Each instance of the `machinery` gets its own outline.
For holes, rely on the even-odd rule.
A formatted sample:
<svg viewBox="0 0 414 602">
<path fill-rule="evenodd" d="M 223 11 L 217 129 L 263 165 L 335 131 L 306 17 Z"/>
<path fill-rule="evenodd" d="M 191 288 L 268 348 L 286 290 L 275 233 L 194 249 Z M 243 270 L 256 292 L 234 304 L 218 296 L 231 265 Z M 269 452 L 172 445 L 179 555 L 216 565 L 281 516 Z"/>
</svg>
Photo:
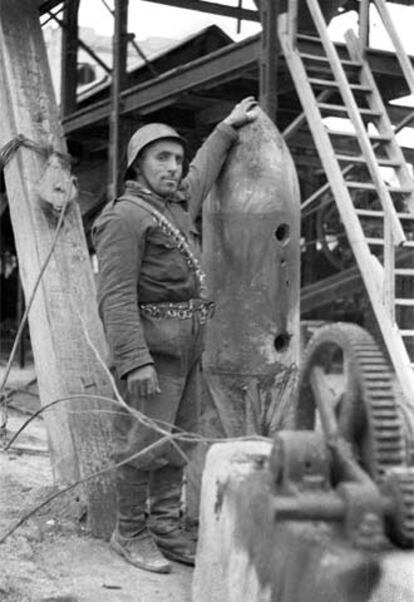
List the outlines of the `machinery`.
<svg viewBox="0 0 414 602">
<path fill-rule="evenodd" d="M 282 431 L 276 436 L 271 456 L 270 466 L 275 496 L 274 509 L 278 520 L 318 520 L 335 522 L 348 541 L 355 547 L 366 550 L 385 550 L 392 546 L 414 549 L 414 468 L 404 429 L 394 374 L 382 351 L 367 331 L 356 325 L 348 323 L 332 323 L 319 328 L 309 342 L 299 377 L 296 400 L 295 431 Z"/>
<path fill-rule="evenodd" d="M 295 403 L 294 431 L 283 431 L 276 436 L 270 465 L 275 496 L 275 510 L 278 518 L 334 521 L 356 547 L 381 550 L 392 545 L 403 548 L 414 548 L 414 525 L 413 406 L 414 392 L 412 311 L 414 306 L 412 230 L 414 190 L 412 174 L 397 141 L 384 104 L 369 66 L 366 50 L 368 38 L 369 2 L 360 2 L 359 38 L 350 30 L 345 37 L 344 54 L 340 56 L 330 39 L 320 5 L 316 0 L 305 0 L 323 50 L 318 56 L 303 52 L 297 29 L 297 2 L 290 2 L 286 13 L 279 18 L 279 39 L 326 177 L 324 185 L 301 204 L 304 210 L 317 198 L 322 199 L 318 213 L 317 228 L 331 262 L 338 269 L 343 269 L 352 255 L 359 269 L 382 340 L 383 348 L 362 327 L 347 323 L 328 324 L 317 330 L 308 345 L 300 368 Z M 414 72 L 383 0 L 374 0 L 375 7 L 394 46 L 409 89 L 414 92 Z M 346 153 L 337 146 L 339 133 L 325 119 L 333 115 L 345 117 L 351 126 Z M 384 166 L 393 170 L 392 183 L 384 176 Z M 336 256 L 331 248 L 332 244 L 339 252 Z"/>
</svg>

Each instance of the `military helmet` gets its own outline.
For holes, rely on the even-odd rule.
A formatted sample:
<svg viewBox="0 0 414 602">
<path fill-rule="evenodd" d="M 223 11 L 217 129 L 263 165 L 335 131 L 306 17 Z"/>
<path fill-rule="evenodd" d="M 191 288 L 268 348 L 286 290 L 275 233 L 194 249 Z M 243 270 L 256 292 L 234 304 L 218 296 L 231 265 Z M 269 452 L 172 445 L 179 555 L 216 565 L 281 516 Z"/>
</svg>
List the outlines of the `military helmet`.
<svg viewBox="0 0 414 602">
<path fill-rule="evenodd" d="M 150 123 L 139 128 L 132 136 L 129 142 L 127 152 L 127 169 L 129 169 L 134 162 L 140 152 L 149 144 L 160 140 L 167 139 L 175 140 L 180 143 L 185 150 L 186 145 L 185 140 L 171 127 L 165 124 L 159 123 Z"/>
</svg>

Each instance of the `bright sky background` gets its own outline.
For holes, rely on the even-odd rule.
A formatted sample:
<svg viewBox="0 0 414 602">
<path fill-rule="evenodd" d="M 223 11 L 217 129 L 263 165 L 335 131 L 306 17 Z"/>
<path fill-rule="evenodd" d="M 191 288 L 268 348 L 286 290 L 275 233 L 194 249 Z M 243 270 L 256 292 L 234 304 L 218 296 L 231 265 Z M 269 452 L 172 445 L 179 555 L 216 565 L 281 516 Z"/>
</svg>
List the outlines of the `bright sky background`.
<svg viewBox="0 0 414 602">
<path fill-rule="evenodd" d="M 229 18 L 157 4 L 143 0 L 129 0 L 129 31 L 135 33 L 137 40 L 143 40 L 149 37 L 162 37 L 180 39 L 209 25 L 216 24 L 235 40 L 257 33 L 260 29 L 259 24 L 245 21 L 242 22 L 242 36 L 236 36 L 237 23 L 235 19 Z M 92 27 L 99 33 L 106 35 L 112 35 L 113 25 L 113 18 L 100 0 L 82 0 L 80 5 L 79 20 L 80 25 Z M 243 0 L 243 8 L 250 9 L 256 9 L 253 0 Z M 218 0 L 222 4 L 227 4 L 231 6 L 237 6 L 237 0 Z M 113 8 L 113 0 L 107 0 L 107 4 Z"/>
<path fill-rule="evenodd" d="M 135 33 L 138 41 L 155 36 L 178 39 L 212 24 L 216 24 L 236 41 L 258 32 L 261 27 L 256 23 L 243 21 L 241 35 L 236 34 L 236 20 L 229 18 L 157 4 L 143 0 L 129 0 L 129 30 Z M 94 28 L 96 32 L 105 35 L 111 35 L 113 28 L 113 19 L 103 4 L 101 0 L 81 0 L 79 19 L 81 25 Z M 414 6 L 407 6 L 392 4 L 389 9 L 403 41 L 408 52 L 414 55 Z M 391 49 L 391 47 L 375 9 L 371 8 L 371 46 Z M 356 13 L 348 13 L 333 20 L 330 27 L 333 39 L 338 40 L 343 39 L 343 35 L 349 27 L 356 27 Z M 250 9 L 256 9 L 253 0 L 243 0 L 243 8 Z M 231 6 L 237 6 L 237 0 L 218 0 L 223 4 Z M 112 7 L 114 0 L 107 0 L 107 4 Z"/>
</svg>

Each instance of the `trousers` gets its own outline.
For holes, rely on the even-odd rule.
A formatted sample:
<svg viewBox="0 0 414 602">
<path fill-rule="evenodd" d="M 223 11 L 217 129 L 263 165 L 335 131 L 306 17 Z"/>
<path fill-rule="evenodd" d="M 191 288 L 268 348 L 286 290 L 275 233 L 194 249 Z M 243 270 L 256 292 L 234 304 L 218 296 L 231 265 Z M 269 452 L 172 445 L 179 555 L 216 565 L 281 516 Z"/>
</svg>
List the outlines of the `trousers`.
<svg viewBox="0 0 414 602">
<path fill-rule="evenodd" d="M 129 407 L 139 411 L 149 419 L 156 421 L 160 428 L 170 433 L 176 433 L 182 431 L 197 432 L 200 407 L 201 356 L 204 343 L 204 324 L 200 324 L 199 318 L 196 314 L 187 319 L 143 317 L 142 321 L 147 342 L 157 374 L 161 392 L 148 399 L 131 395 L 127 389 L 126 381 L 122 379 L 117 380 L 119 391 Z M 153 471 L 168 465 L 179 467 L 185 466 L 188 453 L 195 444 L 191 442 L 177 442 L 178 449 L 168 440 L 154 446 L 164 435 L 130 414 L 126 409 L 118 408 L 113 420 L 114 440 L 113 458 L 115 463 L 124 462 L 140 470 Z"/>
</svg>

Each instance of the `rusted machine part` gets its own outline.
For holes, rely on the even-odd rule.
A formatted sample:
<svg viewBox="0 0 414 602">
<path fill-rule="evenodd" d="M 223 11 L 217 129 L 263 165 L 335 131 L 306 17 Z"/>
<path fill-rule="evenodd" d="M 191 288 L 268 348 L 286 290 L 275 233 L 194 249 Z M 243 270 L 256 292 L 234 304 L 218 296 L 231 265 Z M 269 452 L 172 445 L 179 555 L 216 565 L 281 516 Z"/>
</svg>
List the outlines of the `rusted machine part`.
<svg viewBox="0 0 414 602">
<path fill-rule="evenodd" d="M 268 434 L 285 419 L 294 385 L 299 355 L 299 326 L 300 226 L 299 189 L 295 168 L 287 146 L 273 123 L 260 109 L 258 119 L 240 130 L 240 141 L 233 148 L 218 180 L 204 208 L 203 221 L 203 253 L 210 293 L 216 302 L 216 313 L 209 325 L 203 364 L 207 382 L 227 436 L 242 435 L 253 432 Z"/>
<path fill-rule="evenodd" d="M 338 523 L 338 534 L 358 548 L 366 550 L 382 550 L 387 544 L 385 533 L 385 513 L 394 506 L 388 499 L 383 497 L 375 483 L 369 478 L 344 481 L 335 486 L 332 482 L 332 475 L 336 472 L 335 457 L 331 454 L 323 434 L 310 431 L 281 431 L 275 437 L 269 464 L 272 486 L 275 495 L 273 505 L 276 520 L 299 520 L 306 521 L 313 520 Z"/>
<path fill-rule="evenodd" d="M 382 541 L 381 520 L 378 521 L 376 496 L 373 506 L 362 496 L 366 489 L 362 487 L 339 496 L 330 484 L 330 453 L 323 436 L 313 432 L 286 431 L 277 435 L 278 453 L 272 454 L 273 470 L 278 477 L 269 479 L 268 459 L 271 447 L 263 441 L 240 441 L 216 445 L 210 450 L 204 475 L 199 543 L 194 581 L 193 599 L 202 602 L 238 602 L 242 600 L 270 602 L 360 602 L 369 600 L 383 573 L 381 558 L 376 546 Z M 356 544 L 352 545 L 344 533 L 356 523 Z M 315 513 L 309 513 L 312 503 Z"/>
<path fill-rule="evenodd" d="M 315 429 L 318 405 L 326 403 L 321 386 L 323 379 L 342 372 L 344 381 L 339 396 L 334 400 L 333 419 L 337 422 L 338 434 L 351 443 L 356 459 L 375 481 L 380 481 L 387 470 L 392 467 L 406 465 L 406 448 L 401 417 L 394 390 L 394 374 L 382 352 L 369 333 L 355 324 L 343 323 L 335 323 L 319 328 L 309 343 L 301 369 L 297 392 L 295 426 L 299 429 Z"/>
<path fill-rule="evenodd" d="M 414 468 L 408 467 L 401 416 L 394 392 L 392 372 L 381 351 L 368 333 L 360 327 L 352 324 L 339 323 L 321 327 L 310 341 L 300 374 L 297 394 L 295 419 L 297 429 L 320 429 L 319 436 L 323 435 L 331 453 L 331 478 L 337 494 L 347 499 L 342 509 L 337 499 L 333 505 L 328 496 L 325 520 L 343 520 L 346 515 L 345 508 L 362 491 L 361 501 L 368 500 L 375 510 L 370 518 L 368 510 L 360 528 L 367 533 L 377 530 L 377 540 L 381 542 L 381 529 L 378 525 L 384 523 L 386 533 L 399 547 L 414 548 Z M 342 387 L 329 397 L 329 376 L 342 376 Z M 302 519 L 315 515 L 315 508 L 310 506 L 305 513 L 302 500 Z M 280 442 L 273 447 L 276 454 Z"/>
<path fill-rule="evenodd" d="M 392 540 L 396 541 L 401 547 L 414 549 L 414 467 L 396 467 L 389 470 L 384 483 L 383 490 L 393 501 L 393 505 L 392 512 L 389 514 L 388 525 Z"/>
</svg>

